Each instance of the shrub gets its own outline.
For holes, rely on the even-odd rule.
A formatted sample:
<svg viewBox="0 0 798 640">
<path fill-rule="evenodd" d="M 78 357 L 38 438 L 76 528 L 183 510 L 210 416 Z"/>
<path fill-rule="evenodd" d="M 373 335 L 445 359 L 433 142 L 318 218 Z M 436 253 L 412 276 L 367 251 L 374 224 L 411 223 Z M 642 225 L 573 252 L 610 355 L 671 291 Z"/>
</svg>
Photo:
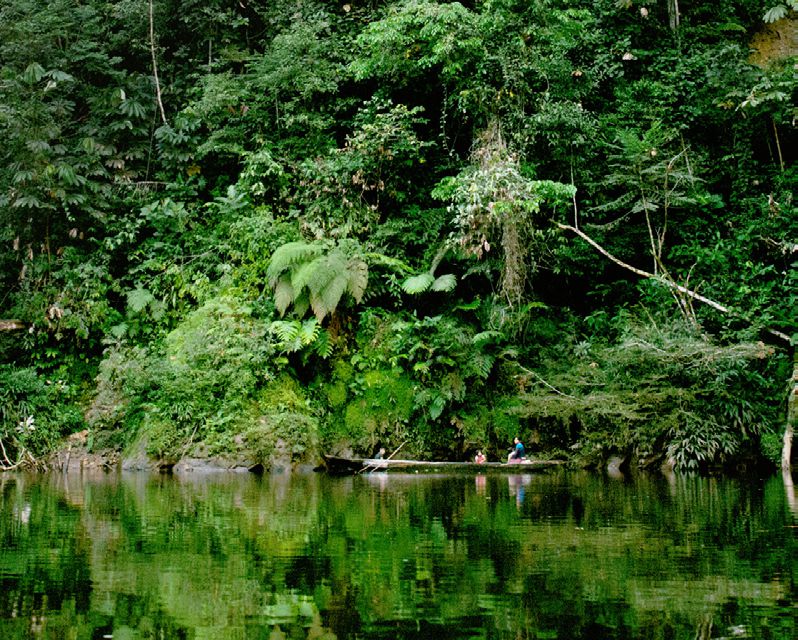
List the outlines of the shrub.
<svg viewBox="0 0 798 640">
<path fill-rule="evenodd" d="M 82 429 L 84 425 L 83 417 L 76 403 L 76 391 L 66 380 L 46 378 L 31 368 L 19 368 L 9 365 L 0 365 L 0 444 L 0 468 L 13 466 L 18 462 L 29 462 L 51 449 L 63 434 Z"/>
</svg>

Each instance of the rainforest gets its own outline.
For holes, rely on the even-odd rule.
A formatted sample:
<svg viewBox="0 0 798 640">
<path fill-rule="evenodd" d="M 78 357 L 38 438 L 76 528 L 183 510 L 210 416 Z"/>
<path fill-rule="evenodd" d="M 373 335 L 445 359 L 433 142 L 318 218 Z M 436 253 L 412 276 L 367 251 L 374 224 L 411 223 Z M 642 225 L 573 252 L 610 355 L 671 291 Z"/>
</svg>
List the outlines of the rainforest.
<svg viewBox="0 0 798 640">
<path fill-rule="evenodd" d="M 530 455 L 590 467 L 615 459 L 636 467 L 667 465 L 681 471 L 737 470 L 746 465 L 789 466 L 797 397 L 798 221 L 795 203 L 798 4 L 791 0 L 477 0 L 454 2 L 426 0 L 0 0 L 0 467 L 47 467 L 67 441 L 108 458 L 168 467 L 183 459 L 246 460 L 252 468 L 317 463 L 324 452 L 370 456 L 380 448 L 421 459 L 465 460 L 481 449 L 497 461 L 519 436 Z"/>
</svg>

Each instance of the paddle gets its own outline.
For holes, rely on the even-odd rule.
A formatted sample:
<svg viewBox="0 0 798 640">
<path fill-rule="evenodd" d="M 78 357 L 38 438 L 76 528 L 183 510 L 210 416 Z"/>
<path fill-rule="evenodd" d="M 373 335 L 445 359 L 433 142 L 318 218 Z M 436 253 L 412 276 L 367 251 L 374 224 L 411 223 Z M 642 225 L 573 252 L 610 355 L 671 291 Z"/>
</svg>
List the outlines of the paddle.
<svg viewBox="0 0 798 640">
<path fill-rule="evenodd" d="M 365 466 L 360 470 L 356 473 L 358 474 L 362 473 L 368 470 L 371 471 L 378 469 L 380 467 L 379 463 L 375 464 L 370 464 Z M 384 461 L 390 460 L 404 445 L 408 441 L 404 441 L 406 442 L 401 443 L 397 449 L 386 458 L 385 457 Z"/>
</svg>

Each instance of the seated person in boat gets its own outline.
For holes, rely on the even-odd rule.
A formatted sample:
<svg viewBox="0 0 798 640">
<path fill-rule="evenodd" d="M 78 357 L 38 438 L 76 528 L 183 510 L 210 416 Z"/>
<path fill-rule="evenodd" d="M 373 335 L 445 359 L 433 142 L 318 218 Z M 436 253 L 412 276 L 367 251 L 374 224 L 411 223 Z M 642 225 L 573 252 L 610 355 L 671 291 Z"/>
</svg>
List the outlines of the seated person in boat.
<svg viewBox="0 0 798 640">
<path fill-rule="evenodd" d="M 524 446 L 518 437 L 514 437 L 514 447 L 508 456 L 508 462 L 521 462 L 525 457 L 525 450 Z"/>
<path fill-rule="evenodd" d="M 478 450 L 475 456 L 474 462 L 477 464 L 482 464 L 482 463 L 486 462 L 486 457 L 484 453 L 480 450 Z"/>
<path fill-rule="evenodd" d="M 381 447 L 377 453 L 375 454 L 374 459 L 376 459 L 380 460 L 384 459 L 385 453 L 385 448 Z"/>
</svg>

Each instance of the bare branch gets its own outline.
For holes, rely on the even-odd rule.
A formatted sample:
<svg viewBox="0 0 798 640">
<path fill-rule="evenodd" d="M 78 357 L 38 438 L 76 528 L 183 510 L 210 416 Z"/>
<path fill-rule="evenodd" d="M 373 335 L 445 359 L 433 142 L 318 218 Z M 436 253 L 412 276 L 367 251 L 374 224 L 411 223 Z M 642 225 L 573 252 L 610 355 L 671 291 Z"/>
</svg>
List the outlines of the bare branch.
<svg viewBox="0 0 798 640">
<path fill-rule="evenodd" d="M 672 280 L 637 268 L 623 261 L 612 254 L 583 232 L 572 225 L 568 225 L 555 221 L 556 226 L 561 229 L 571 231 L 584 240 L 600 253 L 616 264 L 642 277 L 653 279 L 678 292 L 692 299 L 697 300 L 725 314 L 740 317 L 740 314 L 719 303 L 683 286 L 678 284 Z M 789 344 L 792 340 L 786 333 L 766 327 L 765 331 Z"/>
</svg>

